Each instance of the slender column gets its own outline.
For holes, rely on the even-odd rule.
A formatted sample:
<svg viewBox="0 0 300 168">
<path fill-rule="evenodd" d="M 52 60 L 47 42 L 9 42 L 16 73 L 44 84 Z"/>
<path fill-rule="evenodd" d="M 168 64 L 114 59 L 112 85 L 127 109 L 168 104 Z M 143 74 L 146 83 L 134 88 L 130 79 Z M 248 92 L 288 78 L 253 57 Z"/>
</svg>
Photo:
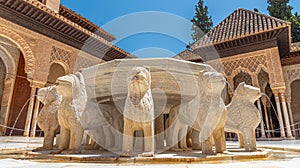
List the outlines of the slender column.
<svg viewBox="0 0 300 168">
<path fill-rule="evenodd" d="M 37 99 L 36 98 L 35 104 L 33 116 L 33 120 L 31 126 L 31 130 L 30 135 L 31 137 L 35 137 L 36 131 L 37 120 L 39 111 L 40 101 Z"/>
<path fill-rule="evenodd" d="M 261 138 L 266 138 L 264 126 L 264 124 L 262 112 L 261 103 L 260 99 L 258 99 L 257 102 L 258 108 L 260 112 L 261 118 L 260 126 L 261 128 Z"/>
<path fill-rule="evenodd" d="M 268 115 L 267 106 L 267 100 L 264 96 L 262 99 L 262 101 L 264 109 L 265 118 L 267 130 L 267 137 L 271 138 L 269 137 L 271 137 L 270 130 L 270 124 Z"/>
<path fill-rule="evenodd" d="M 280 93 L 282 106 L 283 111 L 284 119 L 286 127 L 287 137 L 289 138 L 293 138 L 291 131 L 291 129 L 290 125 L 288 112 L 286 104 L 285 95 L 285 93 L 282 89 Z"/>
<path fill-rule="evenodd" d="M 279 123 L 280 127 L 280 133 L 282 138 L 285 138 L 285 133 L 283 121 L 281 110 L 280 102 L 279 98 L 279 94 L 277 90 L 273 90 L 273 91 L 275 98 L 277 110 Z"/>
<path fill-rule="evenodd" d="M 293 136 L 296 136 L 295 126 L 294 123 L 292 110 L 291 106 L 291 102 L 289 99 L 287 102 L 288 108 L 290 119 L 292 130 Z"/>
<path fill-rule="evenodd" d="M 262 113 L 261 102 L 259 98 L 257 101 L 258 108 L 260 112 L 261 118 L 260 126 L 261 130 L 261 138 L 266 138 L 264 124 L 264 122 Z M 252 75 L 251 78 L 252 80 L 252 84 L 256 87 L 260 88 L 258 80 L 257 75 Z M 267 120 L 266 121 L 267 123 Z"/>
<path fill-rule="evenodd" d="M 266 109 L 267 113 L 269 116 L 270 126 L 270 130 L 274 130 L 273 120 L 271 112 L 271 103 L 267 103 L 266 105 Z M 274 137 L 275 137 L 275 132 L 273 131 L 271 131 L 271 136 Z"/>
<path fill-rule="evenodd" d="M 36 87 L 31 87 L 31 89 L 30 100 L 28 109 L 27 114 L 25 126 L 25 130 L 23 135 L 27 137 L 29 136 L 31 122 L 32 116 L 34 105 L 35 95 L 36 91 Z"/>
<path fill-rule="evenodd" d="M 7 126 L 8 121 L 9 113 L 11 102 L 12 97 L 13 93 L 14 85 L 14 79 L 12 78 L 6 78 L 5 80 L 3 94 L 1 105 L 1 109 L 0 113 L 1 117 L 1 121 L 0 121 L 2 125 Z M 5 127 L 0 127 L 0 136 L 5 135 L 6 129 Z"/>
</svg>

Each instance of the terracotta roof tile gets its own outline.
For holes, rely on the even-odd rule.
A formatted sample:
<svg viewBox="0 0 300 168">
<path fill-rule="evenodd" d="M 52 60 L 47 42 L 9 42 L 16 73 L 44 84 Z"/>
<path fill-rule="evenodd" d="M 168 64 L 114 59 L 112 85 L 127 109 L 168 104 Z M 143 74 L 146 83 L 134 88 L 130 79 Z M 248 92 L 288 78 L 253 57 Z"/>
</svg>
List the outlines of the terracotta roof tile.
<svg viewBox="0 0 300 168">
<path fill-rule="evenodd" d="M 181 60 L 192 61 L 203 62 L 203 61 L 202 57 L 196 54 L 189 50 L 186 50 L 184 51 L 173 57 L 173 58 Z"/>
<path fill-rule="evenodd" d="M 261 32 L 279 28 L 286 26 L 291 23 L 286 21 L 282 20 L 263 14 L 244 9 L 237 9 L 230 15 L 221 22 L 214 28 L 192 46 L 193 50 L 201 47 L 234 39 L 250 35 L 261 33 Z"/>
<path fill-rule="evenodd" d="M 300 42 L 296 42 L 298 43 L 292 43 L 291 46 L 291 52 L 293 52 L 300 51 Z"/>
</svg>

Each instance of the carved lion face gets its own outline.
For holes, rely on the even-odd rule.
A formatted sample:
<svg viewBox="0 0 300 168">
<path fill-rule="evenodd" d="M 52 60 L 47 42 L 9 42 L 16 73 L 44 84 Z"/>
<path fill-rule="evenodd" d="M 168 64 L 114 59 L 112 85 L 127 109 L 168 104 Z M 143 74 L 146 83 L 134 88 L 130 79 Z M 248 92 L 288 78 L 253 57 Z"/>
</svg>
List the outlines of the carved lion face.
<svg viewBox="0 0 300 168">
<path fill-rule="evenodd" d="M 59 94 L 58 93 L 55 86 L 49 86 L 51 87 L 47 87 L 39 89 L 38 92 L 37 96 L 38 100 L 42 102 L 44 104 L 50 104 L 57 101 L 58 102 L 62 101 L 61 100 L 61 95 Z"/>
<path fill-rule="evenodd" d="M 247 99 L 254 103 L 255 101 L 261 97 L 261 92 L 259 88 L 248 85 L 243 82 L 239 84 L 235 91 L 235 94 L 233 95 L 241 97 L 243 99 Z"/>
<path fill-rule="evenodd" d="M 72 86 L 71 77 L 69 76 L 63 76 L 61 77 L 60 77 L 57 79 L 58 85 L 56 86 L 58 93 L 62 95 L 63 97 L 67 97 L 71 98 L 73 95 L 72 90 Z"/>
<path fill-rule="evenodd" d="M 139 104 L 141 99 L 143 98 L 146 93 L 150 88 L 151 81 L 151 77 L 149 72 L 146 68 L 140 67 L 134 67 L 130 72 L 127 79 L 128 83 L 128 95 L 131 101 L 134 105 L 138 105 Z"/>
<path fill-rule="evenodd" d="M 198 82 L 199 88 L 203 89 L 205 92 L 220 93 L 221 93 L 224 88 L 226 84 L 226 80 L 223 74 L 218 72 L 200 72 Z"/>
</svg>

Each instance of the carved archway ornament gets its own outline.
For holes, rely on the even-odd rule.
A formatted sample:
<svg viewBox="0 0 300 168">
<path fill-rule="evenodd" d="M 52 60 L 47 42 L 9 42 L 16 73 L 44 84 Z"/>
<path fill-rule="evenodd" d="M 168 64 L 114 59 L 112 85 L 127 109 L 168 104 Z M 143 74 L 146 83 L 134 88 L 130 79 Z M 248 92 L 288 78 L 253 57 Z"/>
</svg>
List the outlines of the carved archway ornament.
<svg viewBox="0 0 300 168">
<path fill-rule="evenodd" d="M 29 45 L 22 36 L 15 32 L 3 26 L 0 26 L 0 36 L 4 37 L 10 40 L 16 44 L 24 55 L 25 63 L 25 71 L 27 75 L 27 77 L 32 79 L 35 71 L 35 58 L 31 48 Z"/>
<path fill-rule="evenodd" d="M 2 55 L 2 57 L 1 58 L 4 63 L 4 64 L 6 67 L 6 73 L 11 74 L 17 73 L 16 72 L 16 66 L 15 62 L 12 57 L 10 53 L 2 46 L 0 46 L 0 55 Z M 5 79 L 9 79 L 11 77 L 10 75 L 6 75 Z"/>
<path fill-rule="evenodd" d="M 291 85 L 295 80 L 299 80 L 300 78 L 300 65 L 292 65 L 294 66 L 290 66 L 283 69 L 285 70 L 283 70 L 286 83 L 287 89 L 286 87 L 286 92 L 287 100 L 290 101 L 291 101 Z"/>
</svg>

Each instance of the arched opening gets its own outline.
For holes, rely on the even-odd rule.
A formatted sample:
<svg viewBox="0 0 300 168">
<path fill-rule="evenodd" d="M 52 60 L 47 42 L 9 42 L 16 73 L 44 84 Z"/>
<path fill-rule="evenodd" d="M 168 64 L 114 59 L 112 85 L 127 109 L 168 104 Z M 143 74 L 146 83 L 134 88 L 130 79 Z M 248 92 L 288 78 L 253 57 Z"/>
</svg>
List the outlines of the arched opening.
<svg viewBox="0 0 300 168">
<path fill-rule="evenodd" d="M 51 67 L 50 68 L 48 77 L 47 81 L 48 85 L 50 85 L 56 82 L 57 78 L 62 76 L 66 75 L 66 72 L 64 68 L 61 64 L 57 63 L 52 63 Z"/>
<path fill-rule="evenodd" d="M 1 58 L 0 56 L 0 112 L 1 110 L 1 106 L 2 106 L 1 104 L 4 91 L 4 85 L 5 87 L 4 82 L 6 75 L 6 67 L 2 59 Z"/>
<path fill-rule="evenodd" d="M 267 98 L 264 96 L 263 95 L 261 99 L 262 107 L 261 105 L 263 124 L 264 122 L 264 128 L 266 132 L 266 136 L 269 138 L 271 137 L 275 137 L 280 136 L 278 129 L 280 129 L 279 124 L 279 122 L 276 113 L 276 109 L 274 109 L 276 102 L 275 104 L 275 99 L 269 83 L 269 77 L 268 73 L 261 69 L 257 77 L 261 91 L 262 92 L 266 94 L 268 98 Z"/>
<path fill-rule="evenodd" d="M 25 61 L 24 57 L 22 53 L 20 53 L 19 61 L 17 71 L 15 78 L 15 82 L 13 92 L 13 94 L 10 107 L 8 120 L 7 124 L 10 128 L 11 127 L 24 130 L 26 121 L 28 106 L 30 96 L 31 92 L 30 82 L 27 79 L 27 75 L 25 72 Z M 11 135 L 23 135 L 23 131 L 19 130 L 13 130 Z M 10 134 L 11 130 L 9 127 L 7 130 L 6 128 L 6 135 Z"/>
<path fill-rule="evenodd" d="M 268 117 L 269 121 L 270 133 L 272 137 L 281 137 L 280 132 L 280 127 L 279 120 L 277 112 L 276 105 L 275 97 L 272 91 L 270 84 L 268 83 L 265 88 L 265 93 L 269 98 L 270 99 L 265 99 L 266 103 L 266 107 L 264 107 L 264 110 L 268 111 L 267 112 Z M 265 120 L 264 121 L 266 120 L 265 113 L 263 116 Z M 263 101 L 265 100 L 263 99 L 262 99 Z"/>
<path fill-rule="evenodd" d="M 244 82 L 249 85 L 252 85 L 252 79 L 250 75 L 248 73 L 244 72 L 241 72 L 235 76 L 233 80 L 234 80 L 234 89 L 237 88 L 238 85 L 242 82 Z"/>
<path fill-rule="evenodd" d="M 252 85 L 252 79 L 250 75 L 247 73 L 242 71 L 238 73 L 233 79 L 233 93 L 234 91 L 238 86 L 241 82 L 244 82 L 249 85 Z M 238 139 L 237 134 L 228 132 L 227 134 L 226 132 L 226 136 L 227 140 L 236 140 Z"/>
<path fill-rule="evenodd" d="M 66 75 L 66 72 L 64 68 L 61 64 L 57 63 L 52 63 L 49 70 L 49 74 L 47 78 L 47 82 L 46 86 L 50 86 L 54 84 L 56 82 L 57 78 L 62 76 Z M 43 133 L 37 124 L 36 127 L 36 135 L 34 136 L 43 136 Z M 40 104 L 40 110 L 43 106 L 43 104 Z"/>
<path fill-rule="evenodd" d="M 291 106 L 293 115 L 294 123 L 299 123 L 300 121 L 300 93 L 299 95 L 300 91 L 300 79 L 293 81 L 291 85 Z M 294 129 L 298 130 L 300 128 L 299 124 L 295 125 L 296 128 Z M 297 131 L 297 136 L 296 134 L 297 138 L 299 135 L 299 131 Z"/>
</svg>

